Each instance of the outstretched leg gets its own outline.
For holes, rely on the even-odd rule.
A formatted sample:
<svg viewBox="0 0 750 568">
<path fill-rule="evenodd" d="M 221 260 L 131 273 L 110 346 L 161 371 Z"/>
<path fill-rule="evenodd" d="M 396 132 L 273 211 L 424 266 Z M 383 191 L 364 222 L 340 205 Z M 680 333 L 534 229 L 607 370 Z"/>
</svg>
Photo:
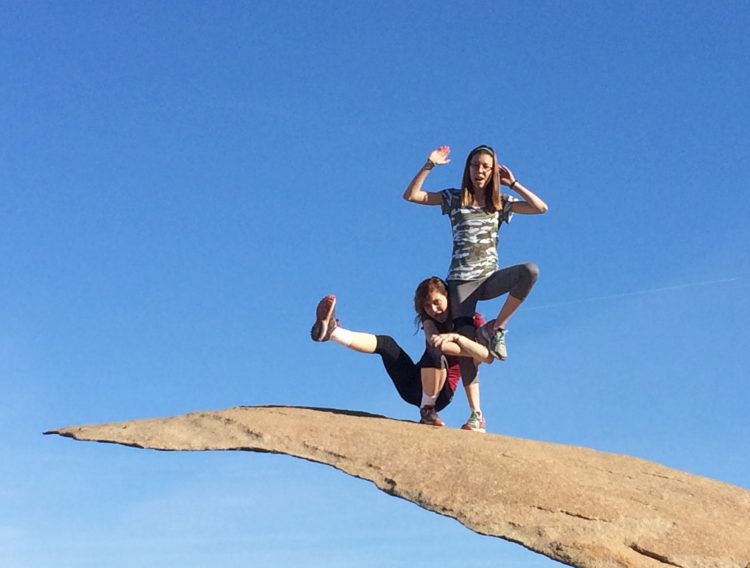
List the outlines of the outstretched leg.
<svg viewBox="0 0 750 568">
<path fill-rule="evenodd" d="M 445 425 L 436 412 L 436 405 L 444 406 L 451 400 L 452 390 L 446 386 L 447 370 L 445 359 L 438 350 L 428 350 L 430 355 L 426 352 L 418 366 L 411 358 L 390 336 L 352 331 L 341 327 L 335 315 L 336 297 L 328 294 L 319 302 L 316 312 L 316 320 L 311 330 L 312 340 L 320 342 L 332 341 L 358 352 L 368 354 L 378 354 L 381 358 L 386 371 L 403 400 L 420 408 L 420 422 L 437 426 Z"/>
<path fill-rule="evenodd" d="M 331 340 L 339 344 L 361 353 L 372 354 L 376 352 L 377 344 L 377 336 L 371 333 L 351 331 L 338 326 L 331 334 Z"/>
<path fill-rule="evenodd" d="M 335 313 L 336 298 L 332 295 L 328 295 L 321 299 L 316 309 L 316 320 L 311 329 L 311 336 L 314 341 L 321 342 L 331 340 L 358 352 L 371 354 L 376 352 L 377 340 L 375 335 L 368 333 L 350 331 L 341 327 Z"/>
</svg>

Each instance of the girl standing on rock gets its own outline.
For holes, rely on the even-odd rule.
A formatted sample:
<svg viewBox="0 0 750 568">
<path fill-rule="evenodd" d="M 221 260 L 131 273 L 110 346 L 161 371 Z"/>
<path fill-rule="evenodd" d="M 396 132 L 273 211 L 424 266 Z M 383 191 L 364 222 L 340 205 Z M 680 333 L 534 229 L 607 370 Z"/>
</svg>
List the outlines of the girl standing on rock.
<svg viewBox="0 0 750 568">
<path fill-rule="evenodd" d="M 498 359 L 505 360 L 507 356 L 505 338 L 507 322 L 527 296 L 536 281 L 539 271 L 535 264 L 527 263 L 499 269 L 497 249 L 499 230 L 503 222 L 509 223 L 513 214 L 544 214 L 549 208 L 544 201 L 517 180 L 509 168 L 499 163 L 495 152 L 491 147 L 482 145 L 472 150 L 466 160 L 461 187 L 437 192 L 423 191 L 422 186 L 429 173 L 435 166 L 449 163 L 450 147 L 442 146 L 431 152 L 426 162 L 405 190 L 403 197 L 408 201 L 423 205 L 441 205 L 443 214 L 450 216 L 453 238 L 452 258 L 447 278 L 447 282 L 452 314 L 457 332 L 472 338 L 476 336 L 470 324 L 477 302 L 509 294 L 496 317 L 479 331 L 487 339 L 490 352 Z M 471 360 L 461 360 L 461 372 L 464 383 L 476 380 L 477 371 Z M 501 192 L 501 185 L 509 186 L 521 199 Z"/>
<path fill-rule="evenodd" d="M 420 282 L 415 292 L 414 305 L 417 314 L 416 319 L 425 333 L 425 350 L 419 362 L 415 364 L 408 354 L 389 336 L 347 330 L 341 327 L 335 313 L 336 297 L 330 294 L 321 299 L 316 309 L 316 320 L 311 330 L 311 338 L 317 342 L 324 342 L 329 340 L 359 352 L 380 355 L 386 370 L 403 400 L 420 408 L 420 423 L 444 427 L 444 423 L 437 413 L 450 403 L 460 377 L 459 360 L 468 359 L 475 366 L 482 362 L 490 363 L 494 360 L 486 347 L 462 335 L 453 332 L 453 323 L 450 314 L 448 292 L 445 282 L 436 276 Z M 478 381 L 465 387 L 473 416 L 481 416 Z M 470 420 L 461 427 L 468 430 L 486 432 L 485 420 Z M 477 315 L 477 326 L 482 325 L 481 316 Z"/>
</svg>

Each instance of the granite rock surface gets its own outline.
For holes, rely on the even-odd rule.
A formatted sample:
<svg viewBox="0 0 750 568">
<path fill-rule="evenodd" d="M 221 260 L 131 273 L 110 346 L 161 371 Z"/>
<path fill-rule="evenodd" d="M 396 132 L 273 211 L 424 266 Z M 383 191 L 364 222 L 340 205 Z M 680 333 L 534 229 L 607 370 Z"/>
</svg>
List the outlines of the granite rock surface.
<svg viewBox="0 0 750 568">
<path fill-rule="evenodd" d="M 266 406 L 191 413 L 174 417 L 62 428 L 48 432 L 84 441 L 107 442 L 148 449 L 176 451 L 241 450 L 284 454 L 328 465 L 353 476 L 373 482 L 381 491 L 411 501 L 425 509 L 454 518 L 476 533 L 507 539 L 564 564 L 588 568 L 676 566 L 686 568 L 750 568 L 750 491 L 721 482 L 675 470 L 645 460 L 583 448 L 503 436 L 437 428 L 353 411 L 277 406 Z"/>
</svg>

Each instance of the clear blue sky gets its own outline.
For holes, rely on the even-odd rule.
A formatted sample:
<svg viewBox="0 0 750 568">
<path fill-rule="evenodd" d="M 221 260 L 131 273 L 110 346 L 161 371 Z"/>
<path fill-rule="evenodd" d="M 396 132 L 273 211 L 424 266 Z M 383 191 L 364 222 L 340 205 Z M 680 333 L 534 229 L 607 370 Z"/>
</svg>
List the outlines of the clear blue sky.
<svg viewBox="0 0 750 568">
<path fill-rule="evenodd" d="M 414 420 L 416 411 L 399 400 L 378 360 L 308 339 L 315 303 L 326 292 L 338 295 L 341 322 L 350 328 L 391 334 L 417 357 L 423 342 L 412 326 L 411 295 L 419 279 L 448 270 L 450 227 L 438 210 L 402 202 L 401 193 L 432 147 L 447 143 L 454 149 L 454 163 L 431 173 L 428 189 L 455 186 L 466 151 L 482 142 L 494 145 L 518 177 L 551 205 L 544 217 L 517 217 L 501 234 L 501 264 L 535 261 L 543 271 L 536 289 L 512 321 L 508 361 L 482 370 L 482 400 L 490 431 L 638 456 L 750 488 L 749 363 L 749 106 L 750 7 L 744 2 L 369 2 L 3 2 L 0 6 L 0 343 L 3 455 L 0 471 L 0 555 L 8 568 L 270 566 L 548 566 L 554 563 L 510 543 L 484 537 L 324 466 L 278 456 L 230 453 L 174 454 L 74 442 L 40 434 L 50 428 L 265 403 L 349 408 Z M 443 415 L 452 427 L 461 425 L 468 412 L 462 393 Z"/>
</svg>

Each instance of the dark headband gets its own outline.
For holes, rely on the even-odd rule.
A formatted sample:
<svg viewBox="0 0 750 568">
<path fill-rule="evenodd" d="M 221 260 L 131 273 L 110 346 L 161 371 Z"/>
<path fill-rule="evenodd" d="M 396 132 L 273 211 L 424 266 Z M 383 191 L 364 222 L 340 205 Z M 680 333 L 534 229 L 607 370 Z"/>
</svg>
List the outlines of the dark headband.
<svg viewBox="0 0 750 568">
<path fill-rule="evenodd" d="M 493 148 L 489 146 L 485 145 L 480 145 L 472 150 L 469 155 L 473 155 L 478 152 L 482 151 L 486 151 L 490 153 L 494 156 L 495 152 Z"/>
</svg>

